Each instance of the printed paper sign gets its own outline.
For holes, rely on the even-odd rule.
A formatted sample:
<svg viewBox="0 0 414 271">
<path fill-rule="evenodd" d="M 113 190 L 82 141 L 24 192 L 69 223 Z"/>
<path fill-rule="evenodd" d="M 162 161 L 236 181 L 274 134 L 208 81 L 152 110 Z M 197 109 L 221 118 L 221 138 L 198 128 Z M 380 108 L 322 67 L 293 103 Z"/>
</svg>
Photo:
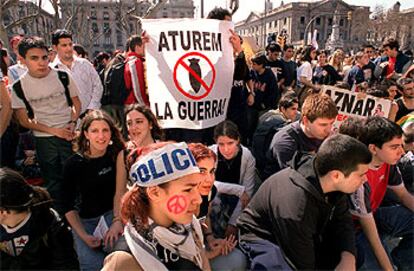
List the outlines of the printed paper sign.
<svg viewBox="0 0 414 271">
<path fill-rule="evenodd" d="M 234 67 L 232 46 L 229 40 L 231 34 L 229 30 L 235 28 L 231 22 L 205 19 L 157 19 L 155 20 L 143 20 L 143 27 L 150 37 L 150 41 L 146 45 L 146 55 L 147 77 L 149 97 L 152 110 L 159 120 L 162 128 L 178 128 L 201 129 L 211 127 L 225 120 L 232 84 Z"/>
<path fill-rule="evenodd" d="M 338 115 L 336 121 L 334 125 L 334 129 L 338 129 L 340 125 L 344 120 L 350 116 L 357 116 L 362 117 L 375 116 L 388 117 L 390 111 L 391 105 L 391 101 L 389 100 L 368 95 L 362 93 L 352 92 L 346 89 L 343 89 L 331 86 L 323 85 L 322 88 L 322 92 L 330 96 L 337 106 L 338 110 Z"/>
</svg>

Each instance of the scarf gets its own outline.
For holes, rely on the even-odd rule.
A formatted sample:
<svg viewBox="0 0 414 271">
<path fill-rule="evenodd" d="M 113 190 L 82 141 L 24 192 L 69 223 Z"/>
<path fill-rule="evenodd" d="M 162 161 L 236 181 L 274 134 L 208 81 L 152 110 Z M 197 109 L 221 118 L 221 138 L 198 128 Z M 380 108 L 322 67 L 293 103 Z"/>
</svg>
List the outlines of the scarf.
<svg viewBox="0 0 414 271">
<path fill-rule="evenodd" d="M 193 221 L 188 225 L 173 224 L 171 227 L 167 228 L 157 225 L 151 220 L 149 221 L 150 227 L 148 235 L 155 241 L 155 243 L 145 238 L 136 231 L 132 224 L 128 223 L 125 227 L 124 235 L 129 248 L 137 261 L 144 270 L 167 270 L 167 269 L 157 256 L 156 244 L 158 244 L 174 253 L 180 257 L 184 258 L 193 262 L 201 269 L 203 268 L 202 250 L 203 238 L 201 227 L 199 221 L 193 216 Z"/>
</svg>

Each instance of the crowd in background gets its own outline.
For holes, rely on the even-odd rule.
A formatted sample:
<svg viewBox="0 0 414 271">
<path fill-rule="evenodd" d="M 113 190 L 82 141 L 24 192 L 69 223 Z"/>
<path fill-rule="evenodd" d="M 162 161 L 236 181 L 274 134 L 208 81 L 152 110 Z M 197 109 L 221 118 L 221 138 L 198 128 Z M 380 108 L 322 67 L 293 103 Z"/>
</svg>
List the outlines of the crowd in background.
<svg viewBox="0 0 414 271">
<path fill-rule="evenodd" d="M 177 128 L 163 129 L 151 109 L 146 86 L 151 83 L 145 69 L 145 44 L 148 40 L 146 34 L 130 36 L 124 49 L 90 56 L 82 45 L 75 44 L 68 30 L 55 30 L 50 47 L 37 37 L 14 36 L 9 42 L 9 51 L 1 41 L 0 102 L 1 167 L 0 172 L 0 248 L 2 269 L 139 270 L 211 270 L 370 269 L 413 270 L 414 150 L 414 65 L 412 51 L 401 52 L 395 39 L 386 39 L 380 48 L 365 44 L 359 52 L 347 52 L 340 48 L 330 51 L 308 45 L 300 48 L 272 41 L 248 60 L 243 51 L 243 39 L 232 31 L 231 36 L 235 66 L 226 120 L 214 127 L 198 130 Z M 331 98 L 321 93 L 323 84 L 391 100 L 390 115 L 378 112 L 366 118 L 347 118 L 335 136 L 331 128 L 339 112 Z M 209 15 L 210 19 L 231 20 L 230 12 L 216 7 Z"/>
</svg>

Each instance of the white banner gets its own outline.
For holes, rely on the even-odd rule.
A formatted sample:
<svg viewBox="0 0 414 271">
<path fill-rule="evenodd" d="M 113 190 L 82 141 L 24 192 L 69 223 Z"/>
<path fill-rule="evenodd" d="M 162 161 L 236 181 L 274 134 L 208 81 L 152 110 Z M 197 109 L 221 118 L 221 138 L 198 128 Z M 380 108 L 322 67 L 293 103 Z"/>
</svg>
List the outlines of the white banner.
<svg viewBox="0 0 414 271">
<path fill-rule="evenodd" d="M 362 117 L 375 116 L 375 115 L 388 118 L 391 106 L 391 101 L 386 99 L 374 97 L 374 96 L 363 94 L 365 93 L 352 92 L 346 89 L 339 88 L 331 86 L 323 85 L 322 88 L 322 92 L 330 96 L 334 102 L 337 106 L 338 110 L 338 115 L 336 121 L 334 125 L 334 129 L 337 129 L 344 120 L 350 116 L 357 116 Z"/>
<path fill-rule="evenodd" d="M 143 29 L 149 34 L 150 42 L 146 44 L 146 59 L 148 90 L 151 108 L 163 128 L 178 128 L 201 129 L 211 127 L 225 120 L 232 84 L 234 67 L 232 46 L 229 40 L 231 34 L 229 29 L 234 29 L 232 22 L 206 19 L 156 19 L 152 20 L 143 20 Z"/>
</svg>

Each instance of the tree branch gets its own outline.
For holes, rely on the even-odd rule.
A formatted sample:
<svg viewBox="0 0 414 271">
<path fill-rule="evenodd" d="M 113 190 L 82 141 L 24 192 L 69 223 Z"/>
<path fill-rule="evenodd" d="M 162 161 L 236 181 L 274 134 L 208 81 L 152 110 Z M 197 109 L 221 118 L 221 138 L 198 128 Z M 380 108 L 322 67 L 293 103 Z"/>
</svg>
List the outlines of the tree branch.
<svg viewBox="0 0 414 271">
<path fill-rule="evenodd" d="M 39 13 L 34 14 L 30 15 L 29 15 L 23 18 L 17 20 L 6 26 L 5 27 L 6 30 L 10 29 L 14 27 L 16 27 L 39 16 Z"/>
</svg>

